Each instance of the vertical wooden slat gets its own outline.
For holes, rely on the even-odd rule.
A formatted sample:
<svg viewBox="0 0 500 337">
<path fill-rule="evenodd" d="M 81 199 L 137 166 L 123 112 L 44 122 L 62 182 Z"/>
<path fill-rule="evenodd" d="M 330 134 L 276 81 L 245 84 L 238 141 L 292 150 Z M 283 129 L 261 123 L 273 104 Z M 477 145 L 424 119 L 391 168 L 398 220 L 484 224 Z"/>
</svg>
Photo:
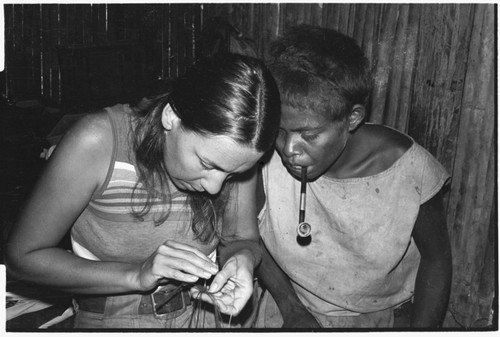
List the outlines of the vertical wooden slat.
<svg viewBox="0 0 500 337">
<path fill-rule="evenodd" d="M 305 22 L 305 11 L 304 7 L 308 4 L 296 4 L 296 9 L 292 12 L 295 17 L 295 24 L 304 24 Z"/>
<path fill-rule="evenodd" d="M 14 5 L 13 10 L 12 25 L 13 27 L 11 41 L 11 49 L 14 55 L 10 65 L 11 70 L 10 75 L 12 80 L 11 83 L 11 89 L 14 94 L 12 99 L 16 100 L 24 98 L 19 94 L 25 92 L 24 81 L 22 81 L 23 74 L 23 60 L 24 58 L 22 52 L 23 48 L 22 43 L 23 29 L 24 31 L 23 22 L 23 14 L 24 10 L 23 5 Z"/>
<path fill-rule="evenodd" d="M 85 8 L 90 5 L 81 4 L 77 4 L 76 6 L 75 4 L 75 9 L 74 13 L 76 22 L 72 24 L 75 25 L 74 43 L 80 45 L 84 45 L 85 43 L 85 29 L 84 27 L 85 23 L 84 16 L 84 12 Z"/>
<path fill-rule="evenodd" d="M 57 49 L 60 43 L 60 26 L 59 5 L 55 4 L 47 7 L 49 14 L 49 41 L 45 41 L 50 44 L 46 50 L 45 57 L 49 69 L 48 73 L 49 79 L 48 83 L 49 85 L 47 92 L 45 96 L 49 101 L 57 102 L 59 99 L 59 69 L 58 64 Z"/>
<path fill-rule="evenodd" d="M 413 90 L 412 112 L 410 116 L 409 134 L 438 157 L 448 170 L 452 170 L 457 137 L 457 132 L 460 115 L 460 110 L 472 23 L 471 10 L 471 5 L 459 5 L 454 12 L 450 6 L 428 6 L 418 5 L 421 13 L 416 69 Z M 446 25 L 435 25 L 436 19 L 446 17 Z M 431 122 L 430 119 L 436 119 L 440 122 Z M 438 62 L 442 65 L 436 68 Z"/>
<path fill-rule="evenodd" d="M 177 61 L 177 66 L 176 77 L 184 73 L 186 68 L 186 39 L 189 38 L 189 34 L 187 34 L 185 27 L 186 14 L 187 14 L 182 5 L 175 5 L 176 10 L 175 23 L 176 28 L 175 41 L 176 39 L 174 55 L 176 55 Z"/>
<path fill-rule="evenodd" d="M 388 84 L 392 69 L 393 49 L 393 43 L 399 10 L 399 6 L 388 6 L 384 15 L 384 21 L 380 23 L 383 28 L 382 34 L 378 43 L 378 47 L 375 66 L 375 86 L 372 98 L 371 121 L 377 123 L 383 123 L 387 96 L 388 94 Z"/>
<path fill-rule="evenodd" d="M 392 40 L 391 44 L 393 45 L 393 55 L 388 54 L 384 49 L 384 54 L 387 59 L 388 73 L 387 84 L 383 86 L 387 89 L 385 106 L 382 121 L 383 124 L 396 128 L 396 120 L 398 114 L 403 115 L 407 114 L 407 111 L 398 111 L 397 108 L 401 93 L 400 92 L 403 73 L 403 68 L 405 53 L 406 35 L 408 16 L 408 5 L 400 5 L 398 8 L 397 15 L 395 12 L 395 18 L 396 22 L 395 27 L 390 27 L 390 29 L 392 36 L 384 36 L 387 40 Z M 383 66 L 386 66 L 385 61 Z M 402 131 L 407 131 L 403 129 Z"/>
<path fill-rule="evenodd" d="M 40 17 L 41 23 L 41 55 L 41 96 L 50 99 L 51 93 L 51 58 L 50 45 L 52 36 L 50 31 L 51 27 L 50 21 L 51 9 L 50 5 L 41 5 Z"/>
<path fill-rule="evenodd" d="M 250 15 L 253 11 L 252 8 L 253 4 L 239 4 L 236 8 L 235 13 L 232 17 L 232 24 L 245 36 L 243 37 L 248 37 L 250 33 L 252 24 L 254 18 Z"/>
<path fill-rule="evenodd" d="M 474 17 L 465 84 L 456 156 L 455 160 L 450 201 L 452 211 L 448 213 L 449 222 L 452 226 L 452 246 L 454 254 L 454 275 L 450 307 L 456 317 L 467 327 L 473 326 L 477 319 L 474 315 L 477 309 L 479 280 L 483 266 L 490 218 L 494 191 L 494 170 L 489 169 L 495 153 L 494 144 L 491 140 L 495 132 L 494 76 L 494 14 L 493 5 L 474 5 Z"/>
<path fill-rule="evenodd" d="M 68 36 L 67 27 L 69 23 L 68 24 L 68 19 L 66 7 L 64 4 L 58 4 L 59 22 L 58 21 L 59 37 L 60 41 L 59 42 L 60 46 L 64 46 L 68 45 Z"/>
<path fill-rule="evenodd" d="M 93 37 L 92 16 L 92 5 L 88 4 L 84 4 L 86 5 L 82 5 L 81 9 L 82 31 L 82 38 L 83 44 L 90 45 L 93 43 Z"/>
<path fill-rule="evenodd" d="M 291 4 L 287 4 L 283 3 L 284 4 L 280 4 L 280 8 L 281 16 L 285 18 L 281 21 L 283 21 L 283 25 L 282 32 L 284 32 L 290 27 L 294 25 L 296 21 L 295 20 L 293 12 L 295 7 Z"/>
<path fill-rule="evenodd" d="M 176 48 L 177 31 L 176 18 L 177 13 L 175 5 L 169 3 L 168 8 L 168 14 L 166 24 L 166 35 L 168 43 L 167 49 L 168 51 L 166 56 L 167 58 L 166 60 L 168 67 L 167 77 L 174 77 L 178 75 L 177 68 L 177 64 L 175 52 Z"/>
<path fill-rule="evenodd" d="M 363 26 L 362 41 L 358 41 L 364 52 L 369 62 L 372 69 L 374 68 L 375 60 L 374 54 L 374 50 L 376 43 L 375 35 L 374 35 L 376 20 L 375 22 L 376 12 L 376 6 L 371 4 L 366 5 L 365 23 Z M 366 120 L 371 121 L 371 112 Z"/>
<path fill-rule="evenodd" d="M 404 132 L 408 132 L 409 117 L 411 113 L 411 97 L 413 86 L 413 82 L 415 66 L 418 30 L 418 25 L 420 12 L 418 6 L 410 5 L 408 7 L 408 22 L 406 30 L 402 32 L 405 36 L 405 40 L 404 50 L 402 51 L 403 57 L 402 72 L 400 88 L 400 93 L 398 96 L 398 102 L 395 108 L 396 112 L 396 118 L 394 123 L 394 127 Z"/>
<path fill-rule="evenodd" d="M 39 57 L 40 53 L 39 44 L 39 32 L 40 28 L 39 23 L 39 6 L 35 5 L 24 5 L 24 18 L 23 41 L 25 58 L 23 56 L 23 68 L 25 68 L 23 82 L 25 82 L 26 97 L 29 98 L 34 99 L 38 98 L 38 94 L 40 86 Z"/>
<path fill-rule="evenodd" d="M 350 4 L 346 4 L 338 7 L 338 19 L 337 30 L 344 34 L 349 35 L 348 26 L 349 28 L 349 14 L 351 6 Z"/>
<path fill-rule="evenodd" d="M 341 6 L 337 4 L 331 4 L 328 8 L 328 23 L 327 28 L 336 29 L 334 30 L 339 30 L 339 24 L 341 12 L 340 10 Z"/>
<path fill-rule="evenodd" d="M 484 265 L 481 271 L 479 286 L 477 294 L 478 299 L 475 305 L 473 316 L 475 328 L 493 326 L 494 323 L 498 323 L 498 313 L 495 313 L 495 309 L 499 307 L 497 302 L 498 296 L 496 293 L 497 281 L 497 253 L 498 227 L 497 204 L 493 201 L 490 217 L 490 222 L 488 234 L 488 241 L 486 245 L 486 249 L 484 261 Z M 497 165 L 495 160 L 489 160 L 489 166 L 487 176 L 491 177 L 496 175 Z M 497 151 L 495 139 L 492 139 L 492 150 Z M 496 196 L 492 199 L 496 200 L 497 192 L 493 192 Z"/>
<path fill-rule="evenodd" d="M 357 23 L 362 22 L 366 22 L 367 4 L 362 4 L 358 6 L 357 5 L 356 10 L 354 16 L 352 20 Z M 357 41 L 359 45 L 363 48 L 362 42 L 363 42 L 364 25 L 355 24 L 353 28 L 353 33 L 351 36 Z"/>
<path fill-rule="evenodd" d="M 2 85 L 2 94 L 7 101 L 12 99 L 13 95 L 11 87 L 12 87 L 10 72 L 10 60 L 9 55 L 13 55 L 13 39 L 14 29 L 13 25 L 14 11 L 14 5 L 4 4 L 4 16 L 5 28 L 4 32 L 5 36 L 5 67 L 3 72 L 4 80 L 0 81 L 0 85 Z"/>
<path fill-rule="evenodd" d="M 323 4 L 322 11 L 322 22 L 321 26 L 324 27 L 328 27 L 329 23 L 329 10 L 328 10 L 331 6 L 328 4 Z"/>
<path fill-rule="evenodd" d="M 76 20 L 75 13 L 75 5 L 71 4 L 62 7 L 61 10 L 65 12 L 64 16 L 66 19 L 64 23 L 65 25 L 65 29 L 67 37 L 67 41 L 68 45 L 74 45 L 76 44 L 75 39 L 75 26 L 74 21 Z"/>
<path fill-rule="evenodd" d="M 252 37 L 256 43 L 257 49 L 261 52 L 261 56 L 262 55 L 264 47 L 265 47 L 265 42 L 263 42 L 262 36 L 262 32 L 261 27 L 262 23 L 261 19 L 263 11 L 263 4 L 261 3 L 257 3 L 255 4 L 254 5 L 253 12 L 256 18 L 254 26 L 252 28 L 251 34 Z"/>
<path fill-rule="evenodd" d="M 323 24 L 322 20 L 323 18 L 322 11 L 323 13 L 323 4 L 317 3 L 313 4 L 311 4 L 311 19 L 310 24 L 315 25 L 322 26 Z"/>
<path fill-rule="evenodd" d="M 355 4 L 351 4 L 347 9 L 346 14 L 347 15 L 347 19 L 345 23 L 345 29 L 344 33 L 349 36 L 353 37 L 354 35 L 354 30 L 358 23 L 355 20 L 355 15 L 357 10 L 357 6 Z"/>
<path fill-rule="evenodd" d="M 279 15 L 281 9 L 279 4 L 266 4 L 266 9 L 265 13 L 267 13 L 269 19 L 269 23 L 265 29 L 264 41 L 266 41 L 261 48 L 262 53 L 262 57 L 268 53 L 269 43 L 267 42 L 274 41 L 277 37 L 277 32 L 279 31 L 280 23 Z"/>
<path fill-rule="evenodd" d="M 307 24 L 315 24 L 315 22 L 313 22 L 312 11 L 312 6 L 314 6 L 314 4 L 308 3 L 306 5 L 305 3 L 303 8 L 304 18 L 304 23 Z"/>
<path fill-rule="evenodd" d="M 98 45 L 104 44 L 107 40 L 106 24 L 107 16 L 106 14 L 107 10 L 107 6 L 103 4 L 92 4 L 92 43 Z"/>
<path fill-rule="evenodd" d="M 195 59 L 194 47 L 195 41 L 195 36 L 196 30 L 195 25 L 199 25 L 196 21 L 196 9 L 198 5 L 194 4 L 190 4 L 183 7 L 183 13 L 182 28 L 184 35 L 182 42 L 183 57 L 182 61 L 183 67 L 183 73 L 194 63 Z"/>
</svg>

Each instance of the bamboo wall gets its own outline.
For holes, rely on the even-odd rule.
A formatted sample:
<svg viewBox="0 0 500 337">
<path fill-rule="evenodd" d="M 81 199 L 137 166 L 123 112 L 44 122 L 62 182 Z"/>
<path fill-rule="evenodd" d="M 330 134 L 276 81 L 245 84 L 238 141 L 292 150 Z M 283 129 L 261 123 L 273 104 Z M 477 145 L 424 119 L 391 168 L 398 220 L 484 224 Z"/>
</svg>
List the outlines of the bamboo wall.
<svg viewBox="0 0 500 337">
<path fill-rule="evenodd" d="M 294 24 L 306 23 L 336 29 L 356 39 L 372 63 L 376 84 L 372 97 L 370 121 L 385 124 L 406 132 L 438 158 L 452 176 L 450 191 L 446 196 L 447 218 L 453 254 L 453 275 L 451 296 L 445 326 L 460 328 L 481 327 L 497 321 L 496 285 L 497 281 L 496 145 L 495 62 L 495 4 L 302 4 L 233 4 L 205 6 L 204 14 L 224 16 L 250 37 L 256 40 L 261 57 L 265 57 L 267 43 Z"/>
<path fill-rule="evenodd" d="M 6 62 L 5 78 L 0 87 L 3 96 L 12 101 L 42 98 L 46 104 L 57 105 L 64 103 L 64 93 L 68 91 L 75 94 L 80 91 L 80 96 L 71 95 L 72 100 L 84 101 L 88 98 L 95 98 L 89 90 L 110 90 L 109 86 L 128 82 L 131 88 L 140 88 L 150 86 L 157 80 L 175 76 L 183 72 L 194 60 L 194 40 L 201 28 L 201 12 L 200 5 L 194 4 L 174 5 L 166 4 L 149 5 L 127 4 L 45 4 L 13 5 L 5 4 Z M 139 55 L 133 60 L 136 64 L 119 65 L 127 69 L 113 69 L 125 54 L 133 51 Z M 137 75 L 141 78 L 105 80 L 104 71 L 116 76 L 130 76 L 130 72 L 135 73 L 138 67 L 142 68 Z M 124 51 L 121 55 L 112 55 L 103 51 L 112 49 Z M 124 90 L 121 96 L 128 96 L 130 90 Z M 84 87 L 95 79 L 93 87 Z M 108 92 L 110 97 L 119 92 Z M 101 59 L 108 57 L 108 63 Z M 98 75 L 100 79 L 90 78 Z M 64 79 L 65 73 L 69 79 Z"/>
<path fill-rule="evenodd" d="M 452 245 L 454 273 L 449 307 L 445 327 L 474 328 L 496 324 L 497 240 L 496 181 L 496 150 L 495 22 L 496 4 L 368 4 L 260 3 L 214 4 L 87 5 L 5 5 L 6 23 L 6 68 L 1 83 L 2 95 L 12 100 L 40 97 L 55 103 L 61 103 L 61 71 L 56 48 L 64 47 L 117 45 L 126 42 L 144 49 L 141 86 L 153 80 L 177 75 L 193 62 L 196 52 L 196 40 L 204 21 L 217 15 L 234 24 L 243 34 L 254 40 L 260 57 L 265 57 L 268 43 L 294 24 L 307 23 L 336 29 L 355 38 L 372 62 L 376 81 L 369 120 L 391 126 L 408 133 L 437 157 L 453 176 L 446 201 L 448 225 Z"/>
</svg>

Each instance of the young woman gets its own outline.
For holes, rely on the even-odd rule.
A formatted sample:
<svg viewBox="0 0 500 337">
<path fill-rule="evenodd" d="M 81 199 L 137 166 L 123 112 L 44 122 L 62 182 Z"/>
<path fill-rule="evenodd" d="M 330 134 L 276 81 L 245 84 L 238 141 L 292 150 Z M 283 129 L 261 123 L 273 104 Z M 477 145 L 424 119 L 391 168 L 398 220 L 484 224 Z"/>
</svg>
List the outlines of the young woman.
<svg viewBox="0 0 500 337">
<path fill-rule="evenodd" d="M 450 176 L 436 159 L 407 135 L 386 126 L 364 123 L 372 83 L 367 60 L 354 40 L 336 31 L 318 27 L 301 26 L 292 28 L 273 45 L 269 66 L 281 90 L 282 114 L 275 154 L 262 170 L 266 201 L 260 217 L 260 230 L 263 241 L 271 256 L 265 254 L 259 267 L 259 279 L 269 292 L 264 295 L 257 325 L 263 327 L 387 328 L 393 326 L 393 311 L 404 304 L 413 303 L 412 327 L 438 328 L 446 311 L 451 279 L 451 253 L 440 192 Z M 310 243 L 301 245 L 296 241 L 301 189 L 301 171 L 307 169 L 306 206 L 305 221 L 311 225 Z"/>
<path fill-rule="evenodd" d="M 212 296 L 202 295 L 223 313 L 237 315 L 250 297 L 253 289 L 253 270 L 260 260 L 255 204 L 255 164 L 273 144 L 279 123 L 280 111 L 278 91 L 270 74 L 260 61 L 245 56 L 228 55 L 219 58 L 200 61 L 183 76 L 175 80 L 167 92 L 138 109 L 119 104 L 86 117 L 69 130 L 56 148 L 8 240 L 6 261 L 8 273 L 15 278 L 44 285 L 77 294 L 75 328 L 187 328 L 193 309 L 188 291 L 197 282 L 203 284 L 213 277 L 208 290 Z M 58 242 L 71 230 L 72 253 L 58 247 Z M 216 261 L 213 254 L 217 247 L 218 252 Z"/>
</svg>

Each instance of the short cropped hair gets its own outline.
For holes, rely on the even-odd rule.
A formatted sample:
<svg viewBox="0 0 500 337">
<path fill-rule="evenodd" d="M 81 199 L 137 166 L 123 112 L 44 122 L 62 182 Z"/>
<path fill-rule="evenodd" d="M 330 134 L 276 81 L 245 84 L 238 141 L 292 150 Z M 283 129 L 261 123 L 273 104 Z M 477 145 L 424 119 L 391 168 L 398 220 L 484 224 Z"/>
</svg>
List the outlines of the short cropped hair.
<svg viewBox="0 0 500 337">
<path fill-rule="evenodd" d="M 300 25 L 292 28 L 270 46 L 270 57 L 268 65 L 277 82 L 280 92 L 282 105 L 288 105 L 295 108 L 310 109 L 320 112 L 333 121 L 346 119 L 353 106 L 359 104 L 367 106 L 372 87 L 372 78 L 369 63 L 355 40 L 335 30 L 305 25 Z"/>
</svg>

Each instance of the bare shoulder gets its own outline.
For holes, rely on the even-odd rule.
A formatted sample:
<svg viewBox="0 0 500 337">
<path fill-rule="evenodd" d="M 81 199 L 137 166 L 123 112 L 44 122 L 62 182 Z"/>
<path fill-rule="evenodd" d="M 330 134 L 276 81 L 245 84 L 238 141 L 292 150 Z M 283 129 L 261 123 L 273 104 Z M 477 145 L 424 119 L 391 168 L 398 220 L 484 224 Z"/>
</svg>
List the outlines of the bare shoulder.
<svg viewBox="0 0 500 337">
<path fill-rule="evenodd" d="M 113 149 L 113 136 L 112 127 L 106 112 L 97 112 L 86 115 L 70 127 L 57 146 L 50 160 L 50 165 L 57 169 L 58 174 L 76 175 L 80 177 L 87 176 L 89 183 L 92 179 L 96 185 L 100 184 L 105 178 L 111 158 Z"/>
<path fill-rule="evenodd" d="M 375 145 L 373 149 L 376 153 L 385 157 L 391 158 L 395 161 L 399 159 L 413 144 L 413 140 L 407 135 L 397 130 L 383 125 L 372 124 L 365 125 L 367 135 L 370 139 L 371 143 Z"/>
<path fill-rule="evenodd" d="M 101 112 L 90 113 L 83 117 L 72 126 L 65 135 L 61 143 L 77 140 L 78 145 L 83 147 L 92 146 L 102 147 L 112 141 L 112 128 L 106 112 L 100 111 Z"/>
<path fill-rule="evenodd" d="M 365 177 L 381 173 L 389 168 L 404 155 L 413 144 L 413 140 L 405 134 L 394 129 L 382 125 L 372 124 L 365 124 L 356 131 L 356 135 L 353 137 L 354 143 L 353 149 L 356 149 L 356 155 L 353 155 L 355 165 L 350 166 L 351 171 L 357 177 Z"/>
</svg>

